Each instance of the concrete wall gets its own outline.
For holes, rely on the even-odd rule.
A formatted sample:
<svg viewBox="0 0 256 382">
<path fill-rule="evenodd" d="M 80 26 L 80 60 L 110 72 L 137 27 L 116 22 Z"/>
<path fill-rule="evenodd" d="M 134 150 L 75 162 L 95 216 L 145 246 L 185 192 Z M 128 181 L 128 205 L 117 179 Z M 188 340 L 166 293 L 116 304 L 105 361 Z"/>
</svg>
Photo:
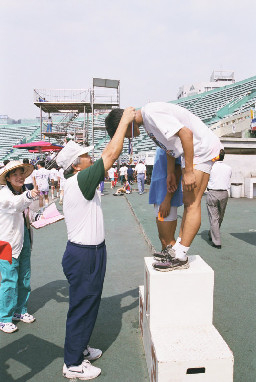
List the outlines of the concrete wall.
<svg viewBox="0 0 256 382">
<path fill-rule="evenodd" d="M 232 174 L 231 183 L 241 183 L 243 184 L 242 189 L 242 198 L 244 195 L 244 179 L 246 178 L 250 178 L 251 176 L 256 177 L 256 155 L 244 155 L 226 154 L 225 157 L 224 162 L 232 167 Z"/>
</svg>

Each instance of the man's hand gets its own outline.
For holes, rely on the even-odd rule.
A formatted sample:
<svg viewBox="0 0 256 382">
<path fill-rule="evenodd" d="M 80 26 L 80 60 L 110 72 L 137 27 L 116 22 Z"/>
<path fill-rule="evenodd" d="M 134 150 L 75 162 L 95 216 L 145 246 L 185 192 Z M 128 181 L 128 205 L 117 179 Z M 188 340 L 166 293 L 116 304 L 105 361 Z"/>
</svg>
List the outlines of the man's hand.
<svg viewBox="0 0 256 382">
<path fill-rule="evenodd" d="M 121 121 L 122 122 L 128 125 L 132 122 L 134 121 L 136 113 L 136 111 L 134 107 L 129 107 L 125 109 L 122 116 Z"/>
<path fill-rule="evenodd" d="M 167 192 L 172 193 L 173 193 L 177 190 L 177 186 L 176 177 L 174 172 L 172 172 L 167 174 Z"/>
<path fill-rule="evenodd" d="M 166 218 L 169 215 L 171 206 L 170 201 L 170 199 L 165 199 L 161 204 L 159 208 L 159 213 L 162 218 Z"/>
<path fill-rule="evenodd" d="M 196 182 L 195 174 L 194 174 L 193 170 L 191 171 L 184 171 L 182 180 L 183 186 L 184 189 L 188 191 L 192 191 L 193 189 L 197 187 Z"/>
</svg>

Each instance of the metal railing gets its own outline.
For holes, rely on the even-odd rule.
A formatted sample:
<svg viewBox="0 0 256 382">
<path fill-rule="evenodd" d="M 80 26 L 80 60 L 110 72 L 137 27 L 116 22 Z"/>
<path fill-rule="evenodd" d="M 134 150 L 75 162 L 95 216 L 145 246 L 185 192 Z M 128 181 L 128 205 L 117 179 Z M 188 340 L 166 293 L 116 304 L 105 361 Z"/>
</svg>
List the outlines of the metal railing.
<svg viewBox="0 0 256 382">
<path fill-rule="evenodd" d="M 90 102 L 90 89 L 34 89 L 34 102 L 54 102 L 58 103 L 65 102 Z"/>
</svg>

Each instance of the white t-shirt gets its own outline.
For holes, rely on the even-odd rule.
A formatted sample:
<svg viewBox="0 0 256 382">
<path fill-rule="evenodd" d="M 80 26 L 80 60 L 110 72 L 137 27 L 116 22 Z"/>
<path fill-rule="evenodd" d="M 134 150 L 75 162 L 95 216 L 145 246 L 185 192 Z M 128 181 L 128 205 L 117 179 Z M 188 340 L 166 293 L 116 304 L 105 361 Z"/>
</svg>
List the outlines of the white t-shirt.
<svg viewBox="0 0 256 382">
<path fill-rule="evenodd" d="M 98 245 L 103 242 L 105 237 L 103 215 L 101 207 L 100 195 L 98 191 L 95 191 L 95 194 L 92 200 L 86 200 L 79 187 L 77 177 L 78 174 L 75 175 L 66 180 L 64 188 L 64 200 L 63 211 L 65 216 L 65 220 L 67 228 L 68 238 L 71 242 L 84 245 Z"/>
<path fill-rule="evenodd" d="M 136 170 L 137 174 L 141 174 L 142 172 L 144 174 L 146 170 L 146 166 L 142 163 L 138 163 L 135 167 L 135 172 Z"/>
<path fill-rule="evenodd" d="M 127 169 L 129 169 L 125 166 L 121 166 L 123 167 L 120 167 L 119 173 L 120 171 L 120 176 L 124 176 L 127 175 Z"/>
<path fill-rule="evenodd" d="M 113 167 L 108 170 L 108 175 L 110 179 L 115 177 L 114 176 L 115 169 Z"/>
<path fill-rule="evenodd" d="M 58 170 L 56 168 L 52 168 L 50 171 L 50 179 L 56 181 L 58 180 Z"/>
<path fill-rule="evenodd" d="M 183 154 L 183 149 L 180 138 L 176 134 L 182 127 L 186 127 L 193 132 L 194 156 L 194 164 L 199 164 L 210 160 L 218 156 L 221 148 L 223 148 L 218 137 L 197 117 L 185 108 L 170 103 L 158 102 L 146 104 L 141 110 L 143 119 L 143 125 L 148 134 L 155 142 L 159 146 L 164 149 L 166 153 L 176 158 Z"/>
<path fill-rule="evenodd" d="M 49 185 L 48 181 L 49 179 L 50 171 L 44 168 L 41 168 L 33 172 L 33 176 L 35 177 L 36 182 L 39 191 L 45 191 L 43 192 L 49 191 Z"/>
<path fill-rule="evenodd" d="M 230 166 L 226 164 L 221 161 L 218 161 L 213 164 L 207 188 L 214 190 L 227 190 L 230 188 L 231 182 L 232 170 Z"/>
</svg>

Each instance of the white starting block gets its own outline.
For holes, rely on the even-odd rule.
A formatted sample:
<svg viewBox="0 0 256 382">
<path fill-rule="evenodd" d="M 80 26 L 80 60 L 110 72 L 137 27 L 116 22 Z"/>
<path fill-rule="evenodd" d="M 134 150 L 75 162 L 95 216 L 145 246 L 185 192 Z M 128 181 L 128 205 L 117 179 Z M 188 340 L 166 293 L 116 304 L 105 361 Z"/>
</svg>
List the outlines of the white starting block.
<svg viewBox="0 0 256 382">
<path fill-rule="evenodd" d="M 192 256 L 190 260 L 190 268 L 185 270 L 166 272 L 160 272 L 153 269 L 152 264 L 154 260 L 150 258 L 145 258 L 145 287 L 140 286 L 139 290 L 140 312 L 140 324 L 148 370 L 151 382 L 233 382 L 233 354 L 212 323 L 214 271 L 198 256 Z"/>
</svg>

